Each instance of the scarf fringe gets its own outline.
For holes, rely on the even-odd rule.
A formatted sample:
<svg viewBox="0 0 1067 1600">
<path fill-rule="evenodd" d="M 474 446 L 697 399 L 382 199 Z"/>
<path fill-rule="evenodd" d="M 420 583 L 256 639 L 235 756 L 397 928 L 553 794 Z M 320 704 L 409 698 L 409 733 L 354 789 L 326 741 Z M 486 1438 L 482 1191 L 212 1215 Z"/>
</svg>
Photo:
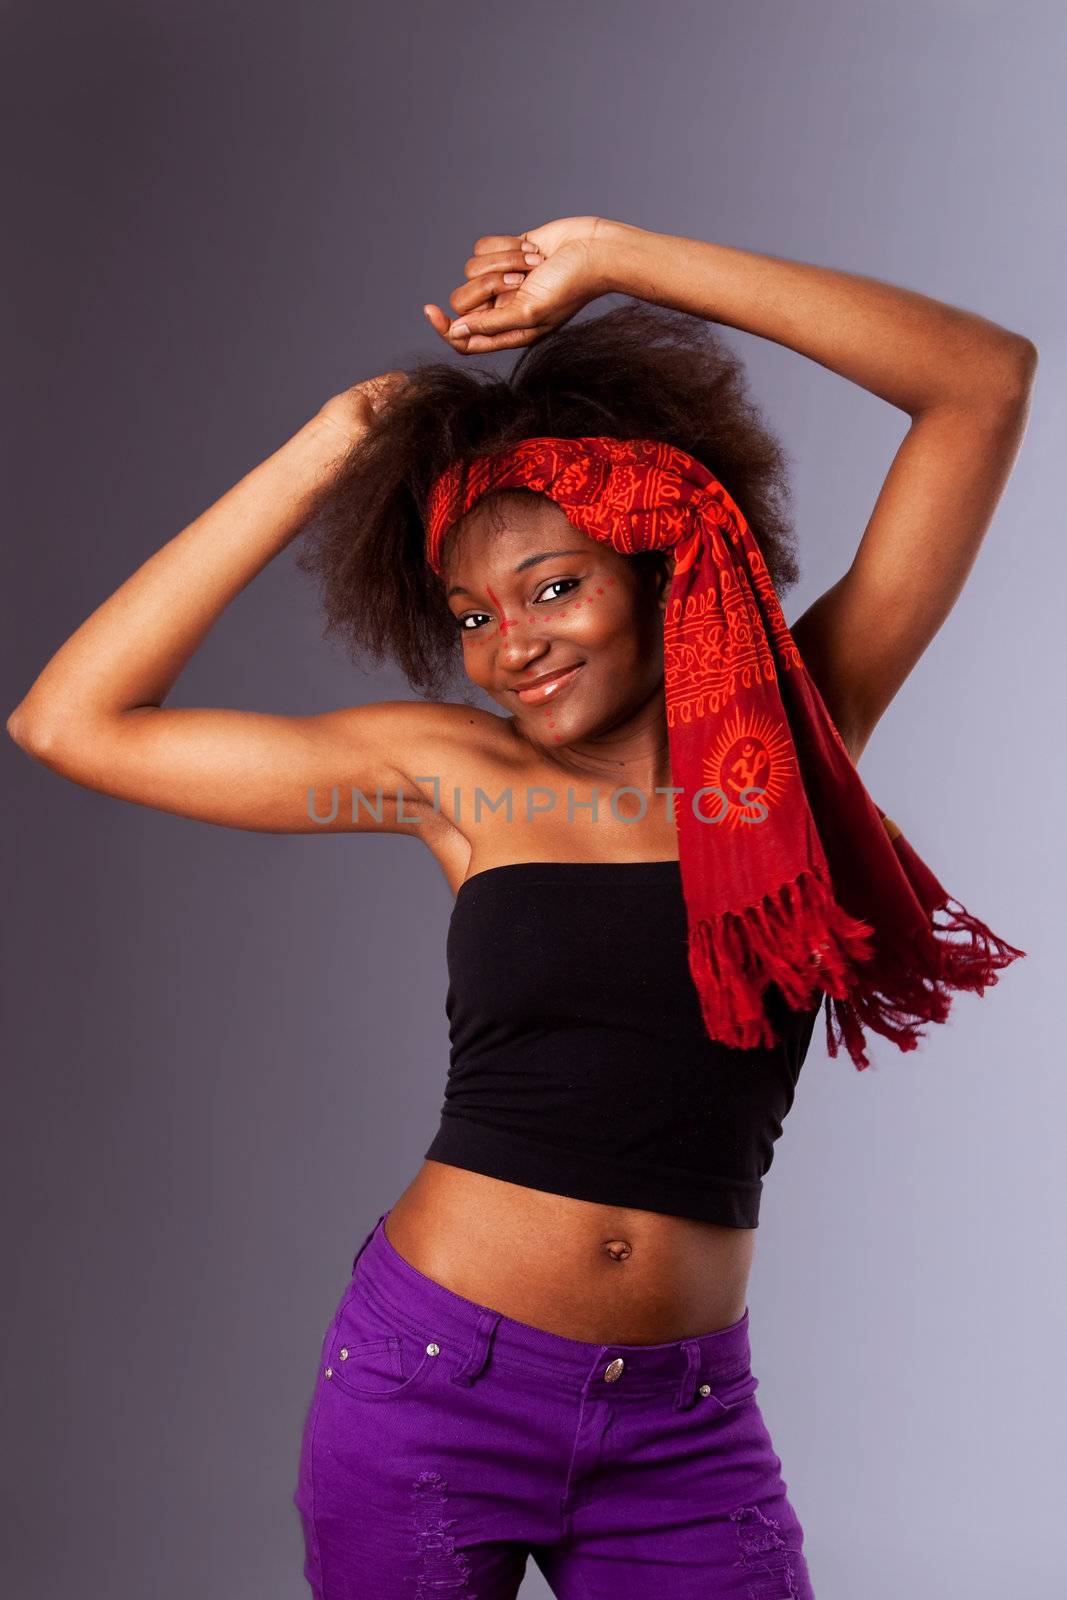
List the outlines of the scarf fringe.
<svg viewBox="0 0 1067 1600">
<path fill-rule="evenodd" d="M 827 1053 L 835 1059 L 843 1043 L 858 1071 L 871 1065 L 865 1049 L 864 1028 L 889 1038 L 903 1051 L 916 1049 L 927 1023 L 946 1021 L 956 990 L 982 993 L 997 982 L 997 972 L 1027 953 L 1000 938 L 958 901 L 947 895 L 933 910 L 924 937 L 892 957 L 875 949 L 876 929 L 850 915 L 834 900 L 831 888 L 817 872 L 807 869 L 742 912 L 725 912 L 713 922 L 700 919 L 689 931 L 689 962 L 709 1036 L 735 1048 L 771 1047 L 777 1038 L 764 1004 L 763 990 L 774 981 L 791 1009 L 806 1010 L 821 991 L 825 996 Z M 949 920 L 939 927 L 932 918 L 942 910 Z"/>
<path fill-rule="evenodd" d="M 801 1010 L 810 1005 L 819 989 L 846 997 L 853 966 L 871 957 L 874 928 L 852 917 L 836 903 L 826 882 L 813 869 L 807 869 L 741 912 L 725 912 L 714 921 L 698 920 L 689 928 L 689 966 L 700 995 L 705 1024 L 711 1036 L 739 1049 L 773 1045 L 777 1039 L 763 1004 L 763 991 L 769 982 L 776 982 L 790 1008 Z"/>
<path fill-rule="evenodd" d="M 967 991 L 980 995 L 998 982 L 998 972 L 1028 953 L 993 933 L 989 927 L 951 896 L 945 896 L 931 911 L 929 927 L 937 970 L 933 974 L 917 965 L 894 969 L 895 982 L 887 983 L 879 972 L 877 989 L 864 994 L 855 990 L 843 1000 L 827 994 L 825 1008 L 827 1049 L 833 1059 L 843 1042 L 858 1071 L 871 1064 L 865 1051 L 862 1028 L 866 1027 L 893 1040 L 903 1052 L 915 1049 L 924 1036 L 925 1024 L 945 1022 L 956 992 Z M 949 920 L 939 925 L 932 919 L 943 911 Z"/>
<path fill-rule="evenodd" d="M 1016 959 L 1027 956 L 1027 952 L 996 935 L 955 898 L 948 895 L 935 910 L 946 913 L 950 921 L 940 927 L 933 927 L 934 935 L 941 940 L 938 947 L 943 953 L 943 971 L 954 988 L 970 990 L 982 996 L 985 988 L 995 986 L 998 972 Z M 958 943 L 942 937 L 958 933 L 966 935 L 967 943 Z"/>
</svg>

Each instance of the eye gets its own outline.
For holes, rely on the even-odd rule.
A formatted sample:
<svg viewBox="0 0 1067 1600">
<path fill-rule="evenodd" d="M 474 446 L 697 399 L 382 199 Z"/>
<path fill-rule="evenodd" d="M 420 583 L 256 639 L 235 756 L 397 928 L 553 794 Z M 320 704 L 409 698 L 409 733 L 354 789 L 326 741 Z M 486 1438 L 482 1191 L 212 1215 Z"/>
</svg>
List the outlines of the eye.
<svg viewBox="0 0 1067 1600">
<path fill-rule="evenodd" d="M 539 603 L 546 598 L 550 601 L 560 598 L 560 595 L 551 592 L 559 589 L 563 586 L 577 586 L 582 580 L 573 578 L 567 578 L 552 581 L 545 586 L 535 603 Z M 474 612 L 463 615 L 456 619 L 457 630 L 469 632 L 479 631 L 482 625 L 482 620 L 487 619 L 487 614 Z M 568 593 L 568 588 L 563 591 Z"/>
<path fill-rule="evenodd" d="M 559 580 L 554 580 L 547 585 L 540 598 L 542 598 L 547 595 L 549 590 L 557 589 L 562 585 L 577 585 L 581 580 L 570 578 L 566 578 Z M 551 596 L 551 598 L 558 598 L 558 596 Z"/>
</svg>

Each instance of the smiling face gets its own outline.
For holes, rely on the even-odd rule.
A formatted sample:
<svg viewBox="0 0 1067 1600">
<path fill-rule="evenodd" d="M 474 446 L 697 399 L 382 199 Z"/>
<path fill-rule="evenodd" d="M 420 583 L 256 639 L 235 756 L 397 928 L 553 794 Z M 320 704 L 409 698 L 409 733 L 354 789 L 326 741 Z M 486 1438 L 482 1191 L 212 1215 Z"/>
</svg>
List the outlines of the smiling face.
<svg viewBox="0 0 1067 1600">
<path fill-rule="evenodd" d="M 547 750 L 573 745 L 615 728 L 663 693 L 663 613 L 668 587 L 666 566 L 637 561 L 578 531 L 549 496 L 527 493 L 484 498 L 445 537 L 442 577 L 463 645 L 464 663 L 469 677 L 508 712 L 531 742 Z M 521 685 L 539 677 L 545 683 L 520 694 Z"/>
</svg>

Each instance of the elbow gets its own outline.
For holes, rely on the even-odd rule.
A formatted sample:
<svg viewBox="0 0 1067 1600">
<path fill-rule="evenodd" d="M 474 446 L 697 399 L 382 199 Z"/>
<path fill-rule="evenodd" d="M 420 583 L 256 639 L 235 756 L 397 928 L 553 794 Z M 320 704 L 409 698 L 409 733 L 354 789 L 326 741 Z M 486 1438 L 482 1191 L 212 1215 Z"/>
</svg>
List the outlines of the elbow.
<svg viewBox="0 0 1067 1600">
<path fill-rule="evenodd" d="M 950 379 L 949 387 L 926 405 L 907 409 L 914 420 L 925 410 L 935 411 L 944 409 L 956 414 L 962 412 L 996 421 L 1017 422 L 1028 414 L 1038 363 L 1038 348 L 1030 339 L 1003 328 L 983 348 L 969 366 L 965 374 L 957 374 Z"/>
<path fill-rule="evenodd" d="M 1002 404 L 1016 408 L 1024 408 L 1028 405 L 1036 374 L 1039 356 L 1036 344 L 1025 336 L 1011 334 L 1002 358 L 990 379 L 990 397 Z"/>
<path fill-rule="evenodd" d="M 1038 348 L 1033 341 L 1023 335 L 1015 335 L 1013 352 L 1014 366 L 1022 381 L 1028 386 L 1032 383 L 1036 375 L 1039 358 Z"/>
<path fill-rule="evenodd" d="M 7 733 L 14 743 L 27 753 L 34 756 L 43 756 L 54 744 L 54 735 L 50 728 L 34 715 L 28 712 L 20 705 L 8 717 L 6 723 Z"/>
<path fill-rule="evenodd" d="M 20 705 L 14 709 L 9 715 L 6 722 L 7 735 L 18 745 L 24 748 L 29 736 L 28 721 Z"/>
</svg>

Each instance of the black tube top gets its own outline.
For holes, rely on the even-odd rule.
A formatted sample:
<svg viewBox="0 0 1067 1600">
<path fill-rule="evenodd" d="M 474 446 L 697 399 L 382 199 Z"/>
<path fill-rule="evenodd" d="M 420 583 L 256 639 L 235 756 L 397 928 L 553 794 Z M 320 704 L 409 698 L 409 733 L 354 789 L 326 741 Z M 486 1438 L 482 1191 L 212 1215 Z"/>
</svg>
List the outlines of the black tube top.
<svg viewBox="0 0 1067 1600">
<path fill-rule="evenodd" d="M 819 1008 L 793 1012 L 773 983 L 763 997 L 781 1040 L 777 1047 L 742 1050 L 714 1042 L 707 1037 L 687 958 L 687 923 L 678 861 L 622 863 L 520 862 L 484 869 L 462 883 L 453 906 L 447 940 L 450 1063 L 440 1124 L 425 1157 L 535 1189 L 609 1205 L 669 1213 L 739 1228 L 756 1228 L 763 1182 L 794 1095 Z"/>
</svg>

